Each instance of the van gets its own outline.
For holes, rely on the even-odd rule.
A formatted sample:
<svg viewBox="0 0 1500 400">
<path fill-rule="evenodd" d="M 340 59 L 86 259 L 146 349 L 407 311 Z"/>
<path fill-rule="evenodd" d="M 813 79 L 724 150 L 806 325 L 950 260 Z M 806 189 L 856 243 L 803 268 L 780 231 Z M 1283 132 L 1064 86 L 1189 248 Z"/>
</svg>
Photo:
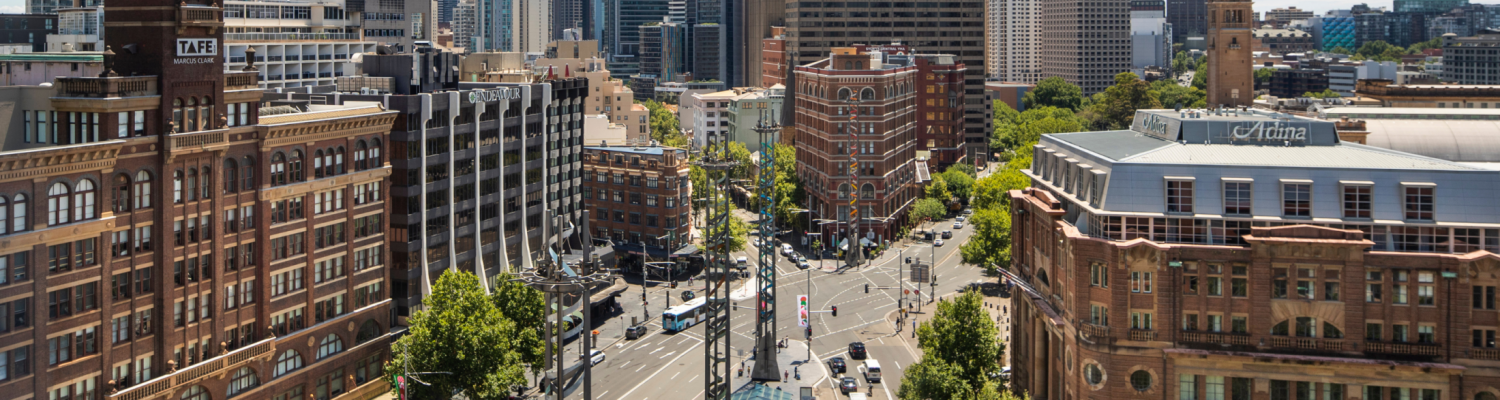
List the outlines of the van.
<svg viewBox="0 0 1500 400">
<path fill-rule="evenodd" d="M 737 258 L 736 264 L 736 268 L 742 270 L 746 269 L 748 265 L 748 261 L 746 257 L 741 256 Z"/>
<path fill-rule="evenodd" d="M 864 362 L 864 367 L 865 379 L 870 382 L 880 383 L 881 379 L 881 370 L 878 361 L 874 359 L 866 359 Z"/>
</svg>

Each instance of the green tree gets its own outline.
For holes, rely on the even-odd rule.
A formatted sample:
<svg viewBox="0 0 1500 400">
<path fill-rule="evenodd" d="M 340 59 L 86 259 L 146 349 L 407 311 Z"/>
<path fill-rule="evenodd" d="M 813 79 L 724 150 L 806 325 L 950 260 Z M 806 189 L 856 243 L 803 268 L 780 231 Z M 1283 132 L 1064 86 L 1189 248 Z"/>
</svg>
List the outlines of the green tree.
<svg viewBox="0 0 1500 400">
<path fill-rule="evenodd" d="M 948 186 L 941 175 L 932 176 L 932 179 L 928 184 L 925 190 L 925 198 L 936 200 L 946 204 L 952 197 L 952 193 L 949 191 Z"/>
<path fill-rule="evenodd" d="M 806 228 L 807 216 L 794 213 L 795 210 L 805 208 L 806 193 L 796 173 L 796 152 L 795 147 L 778 143 L 773 145 L 772 152 L 774 159 L 776 172 L 774 185 L 773 198 L 775 202 L 773 213 L 779 225 L 794 229 L 801 229 Z"/>
<path fill-rule="evenodd" d="M 742 143 L 731 141 L 727 144 L 728 155 L 729 159 L 737 164 L 731 171 L 731 177 L 734 179 L 751 179 L 755 166 L 752 161 L 751 153 Z"/>
<path fill-rule="evenodd" d="M 964 263 L 983 267 L 987 270 L 992 271 L 998 268 L 1009 268 L 1011 262 L 1010 258 L 1011 250 L 1011 222 L 1009 210 L 1000 207 L 977 209 L 968 220 L 973 230 L 973 235 L 960 249 L 960 254 Z"/>
<path fill-rule="evenodd" d="M 744 250 L 748 242 L 747 237 L 750 231 L 749 225 L 738 217 L 731 214 L 727 219 L 728 223 L 724 224 L 728 229 L 729 235 L 728 252 L 738 252 Z M 706 235 L 711 236 L 720 233 L 724 228 L 720 226 L 710 226 L 706 231 Z M 712 216 L 708 219 L 712 222 Z"/>
<path fill-rule="evenodd" d="M 1428 49 L 1440 49 L 1442 46 L 1442 37 L 1436 37 L 1426 41 L 1412 44 L 1407 49 L 1408 54 L 1416 54 Z"/>
<path fill-rule="evenodd" d="M 394 378 L 404 372 L 446 372 L 450 374 L 423 375 L 421 379 L 432 386 L 408 385 L 413 398 L 438 398 L 460 391 L 475 399 L 501 399 L 508 395 L 510 387 L 527 384 L 525 374 L 528 367 L 536 368 L 539 364 L 526 360 L 533 354 L 542 354 L 537 331 L 521 327 L 495 305 L 495 300 L 484 294 L 475 275 L 465 271 L 450 271 L 442 274 L 432 286 L 432 292 L 423 299 L 424 309 L 415 311 L 410 319 L 408 333 L 393 344 L 391 362 L 385 365 L 384 378 L 395 388 Z M 511 309 L 519 315 L 540 315 L 542 311 L 529 309 L 540 305 L 526 301 L 518 301 L 515 305 L 526 309 Z"/>
<path fill-rule="evenodd" d="M 1164 107 L 1159 99 L 1159 93 L 1153 92 L 1150 85 L 1131 72 L 1122 72 L 1115 76 L 1115 84 L 1107 88 L 1103 94 L 1103 101 L 1094 104 L 1093 109 L 1103 118 L 1101 122 L 1108 125 L 1097 128 L 1120 129 L 1127 129 L 1131 124 L 1137 110 L 1146 109 L 1159 109 Z"/>
<path fill-rule="evenodd" d="M 921 361 L 908 367 L 905 371 L 896 398 L 904 400 L 956 399 L 961 400 L 974 397 L 970 385 L 961 376 L 961 371 L 955 366 L 938 359 L 924 356 Z"/>
<path fill-rule="evenodd" d="M 992 174 L 977 180 L 973 188 L 973 198 L 971 201 L 970 206 L 975 209 L 984 209 L 1005 207 L 1008 203 L 1007 194 L 1010 189 L 1003 184 L 1002 174 Z"/>
<path fill-rule="evenodd" d="M 1151 83 L 1151 90 L 1158 94 L 1158 100 L 1162 107 L 1167 108 L 1175 108 L 1179 106 L 1190 108 L 1196 108 L 1205 101 L 1206 94 L 1203 90 L 1187 86 L 1181 86 L 1170 80 L 1159 80 Z"/>
<path fill-rule="evenodd" d="M 1183 51 L 1176 51 L 1172 63 L 1172 68 L 1174 73 L 1179 74 L 1183 73 L 1189 70 L 1194 70 L 1196 67 L 1193 58 Z"/>
<path fill-rule="evenodd" d="M 516 324 L 519 335 L 513 339 L 517 342 L 516 351 L 522 354 L 522 361 L 530 365 L 542 365 L 545 353 L 541 351 L 546 345 L 540 334 L 544 329 L 544 319 L 547 311 L 543 293 L 521 282 L 513 281 L 513 276 L 507 273 L 502 273 L 491 277 L 491 292 L 489 299 L 496 309 L 509 320 Z"/>
<path fill-rule="evenodd" d="M 940 201 L 928 198 L 923 198 L 916 201 L 913 206 L 911 217 L 915 220 L 936 220 L 946 215 L 949 209 Z"/>
<path fill-rule="evenodd" d="M 684 148 L 688 146 L 688 138 L 682 134 L 679 128 L 679 120 L 676 114 L 667 109 L 663 104 L 652 100 L 648 100 L 640 103 L 649 109 L 649 126 L 651 138 L 664 146 Z"/>
<path fill-rule="evenodd" d="M 1354 54 L 1354 52 L 1344 47 L 1340 46 L 1335 46 L 1334 48 L 1327 51 L 1329 53 L 1341 54 L 1350 55 Z"/>
<path fill-rule="evenodd" d="M 1320 92 L 1305 92 L 1301 97 L 1316 98 L 1322 99 L 1325 98 L 1338 98 L 1342 96 L 1339 93 L 1335 92 L 1330 89 L 1326 89 Z"/>
<path fill-rule="evenodd" d="M 1207 87 L 1206 87 L 1208 56 L 1204 55 L 1197 61 L 1195 73 L 1191 82 L 1191 86 L 1206 91 Z"/>
<path fill-rule="evenodd" d="M 972 175 L 951 167 L 946 171 L 939 174 L 942 178 L 949 192 L 961 202 L 967 204 L 972 193 L 972 190 L 975 180 Z"/>
<path fill-rule="evenodd" d="M 1004 398 L 987 378 L 993 372 L 997 372 L 1006 345 L 998 339 L 999 330 L 983 306 L 983 296 L 974 288 L 955 298 L 941 301 L 933 318 L 917 329 L 918 344 L 923 354 L 921 360 L 906 371 L 897 397 L 904 399 L 989 399 Z"/>
<path fill-rule="evenodd" d="M 694 201 L 692 206 L 695 211 L 700 210 L 707 205 L 703 200 L 711 199 L 717 193 L 717 189 L 715 185 L 711 184 L 706 171 L 699 166 L 690 164 L 689 169 L 689 178 L 692 184 L 691 193 L 691 197 Z"/>
<path fill-rule="evenodd" d="M 1073 110 L 1077 110 L 1082 106 L 1084 98 L 1081 88 L 1066 81 L 1060 77 L 1054 77 L 1044 79 L 1037 83 L 1035 87 L 1024 95 L 1023 102 L 1027 109 L 1038 107 L 1051 106 Z"/>
<path fill-rule="evenodd" d="M 1268 86 L 1274 74 L 1275 68 L 1260 68 L 1255 70 L 1254 71 L 1254 78 L 1256 82 L 1260 85 L 1264 86 Z"/>
</svg>

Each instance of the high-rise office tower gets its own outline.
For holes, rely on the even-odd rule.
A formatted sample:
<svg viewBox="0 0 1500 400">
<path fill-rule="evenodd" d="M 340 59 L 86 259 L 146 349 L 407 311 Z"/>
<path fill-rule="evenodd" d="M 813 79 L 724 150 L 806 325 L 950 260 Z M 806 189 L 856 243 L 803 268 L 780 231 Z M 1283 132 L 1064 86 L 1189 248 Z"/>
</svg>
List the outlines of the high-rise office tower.
<svg viewBox="0 0 1500 400">
<path fill-rule="evenodd" d="M 901 43 L 923 53 L 956 55 L 958 62 L 966 65 L 964 97 L 964 128 L 966 155 L 982 157 L 987 145 L 987 135 L 990 130 L 991 109 L 984 102 L 985 58 L 985 7 L 983 1 L 932 3 L 844 2 L 787 2 L 785 9 L 789 65 L 804 65 L 828 57 L 833 48 L 865 44 L 875 45 Z M 787 83 L 787 108 L 796 103 L 796 76 L 792 75 Z M 1119 12 L 1125 19 L 1126 11 L 1122 8 Z M 770 38 L 768 33 L 756 39 Z M 794 110 L 782 115 L 796 115 Z"/>
<path fill-rule="evenodd" d="M 686 47 L 683 42 L 686 33 L 681 24 L 669 22 L 662 22 L 640 26 L 641 47 L 640 54 L 640 74 L 653 76 L 660 81 L 671 81 L 685 71 L 683 67 L 683 53 Z"/>
<path fill-rule="evenodd" d="M 469 52 L 544 52 L 553 35 L 552 28 L 552 0 L 477 0 L 478 17 L 476 21 L 477 40 L 471 40 Z"/>
<path fill-rule="evenodd" d="M 639 66 L 640 26 L 654 22 L 662 22 L 669 13 L 669 0 L 605 0 L 606 4 L 602 42 L 602 48 L 609 61 L 609 70 L 619 75 L 631 75 L 639 72 Z"/>
<path fill-rule="evenodd" d="M 1166 22 L 1163 0 L 1130 0 L 1132 68 L 1144 68 L 1150 66 L 1169 67 L 1172 59 L 1171 25 Z"/>
<path fill-rule="evenodd" d="M 365 40 L 391 46 L 399 51 L 410 51 L 415 41 L 432 41 L 436 32 L 435 17 L 439 15 L 439 3 L 429 0 L 346 0 L 347 10 L 351 18 L 357 16 Z M 247 5 L 246 14 L 251 13 L 254 9 Z M 283 7 L 283 15 L 289 12 Z M 286 21 L 295 25 L 298 21 Z M 262 54 L 262 56 L 274 56 L 274 54 Z"/>
<path fill-rule="evenodd" d="M 552 5 L 553 10 L 552 15 L 552 31 L 549 40 L 556 40 L 563 38 L 563 31 L 567 29 L 583 29 L 585 14 L 584 9 L 589 0 L 553 0 Z"/>
<path fill-rule="evenodd" d="M 742 32 L 728 38 L 731 47 L 728 52 L 733 53 L 726 61 L 733 63 L 730 79 L 724 81 L 735 86 L 752 86 L 769 87 L 760 78 L 762 67 L 763 39 L 773 37 L 772 26 L 785 26 L 785 16 L 790 14 L 785 0 L 742 0 L 734 2 L 744 9 L 737 14 L 742 22 L 732 24 L 728 27 Z"/>
<path fill-rule="evenodd" d="M 1393 0 L 1393 11 L 1398 12 L 1427 12 L 1440 13 L 1447 12 L 1455 8 L 1463 7 L 1469 5 L 1469 0 Z"/>
<path fill-rule="evenodd" d="M 1003 81 L 1025 83 L 1034 83 L 1041 79 L 1041 60 L 1040 56 L 1041 34 L 1041 9 L 1039 0 L 988 0 L 990 7 L 986 23 L 987 32 L 986 67 L 989 75 Z"/>
<path fill-rule="evenodd" d="M 1252 64 L 1252 33 L 1253 23 L 1251 0 L 1213 0 L 1208 3 L 1209 16 L 1207 37 L 1208 43 L 1207 55 L 1208 59 L 1207 74 L 1207 103 L 1211 106 L 1248 106 L 1255 97 L 1252 90 L 1253 75 Z"/>
<path fill-rule="evenodd" d="M 1076 0 L 1042 0 L 1042 75 L 1047 77 L 1058 76 L 1082 88 L 1085 95 L 1097 93 L 1114 84 L 1114 76 L 1119 73 L 1129 71 L 1131 50 L 1129 0 L 1108 0 L 1097 2 L 1087 2 Z"/>
<path fill-rule="evenodd" d="M 470 44 L 478 33 L 477 29 L 478 23 L 477 18 L 478 10 L 475 0 L 461 0 L 455 7 L 455 11 L 450 25 L 453 32 L 453 42 L 454 46 L 463 48 L 472 51 Z"/>
<path fill-rule="evenodd" d="M 432 2 L 436 4 L 438 12 L 438 22 L 452 22 L 457 18 L 455 13 L 458 9 L 459 4 L 462 0 L 435 0 Z"/>
<path fill-rule="evenodd" d="M 1168 0 L 1167 9 L 1167 19 L 1174 29 L 1174 42 L 1185 42 L 1186 36 L 1203 34 L 1206 30 L 1206 0 Z"/>
</svg>

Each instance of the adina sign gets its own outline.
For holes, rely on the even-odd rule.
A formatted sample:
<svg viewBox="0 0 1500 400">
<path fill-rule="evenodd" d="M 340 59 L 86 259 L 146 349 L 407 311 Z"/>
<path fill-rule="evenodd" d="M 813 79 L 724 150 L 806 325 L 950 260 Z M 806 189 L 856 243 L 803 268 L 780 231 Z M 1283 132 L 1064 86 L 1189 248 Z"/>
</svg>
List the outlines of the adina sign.
<svg viewBox="0 0 1500 400">
<path fill-rule="evenodd" d="M 1252 124 L 1241 124 L 1233 125 L 1231 129 L 1231 139 L 1238 141 L 1274 141 L 1307 142 L 1307 128 L 1290 126 L 1290 124 L 1285 125 L 1281 122 L 1273 122 L 1259 121 Z"/>
<path fill-rule="evenodd" d="M 521 88 L 517 87 L 508 87 L 506 88 L 499 88 L 488 90 L 474 90 L 469 93 L 468 98 L 470 103 L 487 102 L 501 100 L 512 100 L 521 98 Z"/>
</svg>

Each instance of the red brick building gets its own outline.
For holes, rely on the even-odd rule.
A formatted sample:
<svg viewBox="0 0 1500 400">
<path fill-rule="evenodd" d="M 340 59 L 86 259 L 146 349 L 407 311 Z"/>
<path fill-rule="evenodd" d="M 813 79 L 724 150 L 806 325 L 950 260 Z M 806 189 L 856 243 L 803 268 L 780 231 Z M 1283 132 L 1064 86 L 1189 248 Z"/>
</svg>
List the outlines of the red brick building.
<svg viewBox="0 0 1500 400">
<path fill-rule="evenodd" d="M 777 84 L 785 85 L 787 77 L 788 59 L 786 50 L 785 27 L 771 27 L 773 37 L 762 39 L 762 75 L 761 80 L 762 86 L 768 88 Z"/>
<path fill-rule="evenodd" d="M 968 163 L 964 149 L 963 124 L 963 107 L 965 96 L 965 83 L 963 78 L 967 69 L 964 64 L 956 62 L 953 55 L 938 55 L 918 54 L 912 56 L 918 70 L 917 109 L 917 149 L 927 152 L 929 166 L 936 170 L 942 170 L 956 163 Z"/>
<path fill-rule="evenodd" d="M 1500 182 L 1500 173 L 1442 160 L 1339 142 L 1331 123 L 1250 112 L 1214 115 L 1198 111 L 1139 111 L 1132 130 L 1045 135 L 1034 150 L 1030 188 L 1010 192 L 1014 259 L 1006 274 L 1017 285 L 1010 343 L 1013 387 L 1041 399 L 1163 399 L 1248 400 L 1303 399 L 1494 399 L 1500 392 L 1500 352 L 1495 339 L 1500 323 L 1495 287 L 1500 287 L 1500 222 L 1489 193 L 1466 190 Z"/>
<path fill-rule="evenodd" d="M 830 221 L 821 226 L 825 237 L 845 237 L 838 232 L 851 233 L 850 221 L 857 222 L 855 229 L 871 240 L 890 239 L 904 222 L 910 206 L 920 195 L 915 169 L 917 110 L 917 68 L 909 62 L 901 64 L 889 63 L 879 55 L 859 52 L 852 48 L 838 48 L 828 58 L 795 68 L 797 87 L 787 89 L 798 91 L 795 108 L 796 146 L 798 152 L 797 171 L 812 197 L 812 208 L 817 218 Z M 859 211 L 858 220 L 851 220 L 850 201 L 856 202 Z"/>
<path fill-rule="evenodd" d="M 687 242 L 692 224 L 690 196 L 692 189 L 686 150 L 669 147 L 584 147 L 583 168 L 584 209 L 593 210 L 595 220 L 591 222 L 593 238 L 609 238 L 621 253 L 633 254 L 639 251 L 660 261 Z"/>
<path fill-rule="evenodd" d="M 256 72 L 222 72 L 222 9 L 209 2 L 122 0 L 105 6 L 107 45 L 116 53 L 104 61 L 118 76 L 57 79 L 53 87 L 5 88 L 22 94 L 8 117 L 25 128 L 6 132 L 0 160 L 0 316 L 0 392 L 13 399 L 270 399 L 364 397 L 388 390 L 379 377 L 388 353 L 392 325 L 384 263 L 385 190 L 389 169 L 379 152 L 397 114 L 377 105 L 309 109 L 289 106 L 264 108 Z"/>
</svg>

